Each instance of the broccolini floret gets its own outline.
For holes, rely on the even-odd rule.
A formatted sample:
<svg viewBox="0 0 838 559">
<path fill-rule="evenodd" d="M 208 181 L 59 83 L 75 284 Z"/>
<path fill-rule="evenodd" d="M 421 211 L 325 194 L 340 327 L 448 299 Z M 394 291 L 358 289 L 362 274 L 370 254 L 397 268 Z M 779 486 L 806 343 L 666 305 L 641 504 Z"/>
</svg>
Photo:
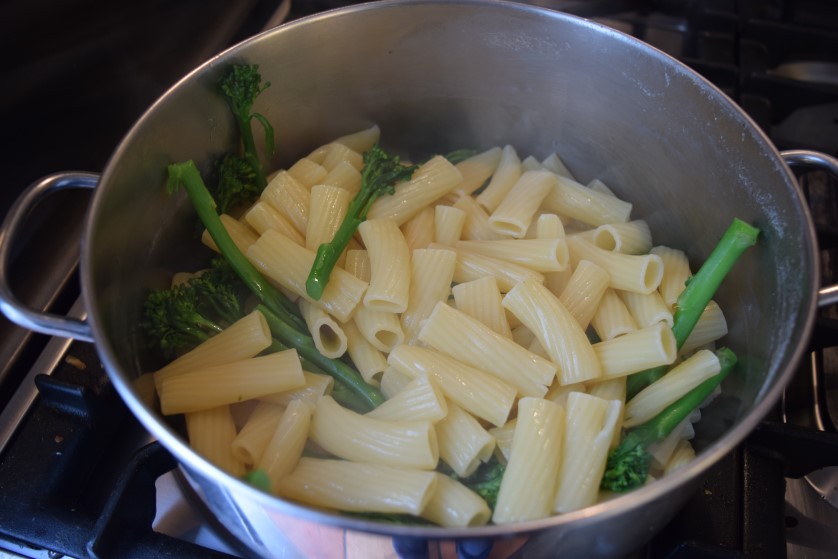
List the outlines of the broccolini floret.
<svg viewBox="0 0 838 559">
<path fill-rule="evenodd" d="M 227 153 L 217 162 L 216 169 L 218 182 L 212 192 L 220 213 L 227 213 L 236 208 L 255 201 L 259 196 L 264 188 L 257 185 L 257 174 L 248 160 L 234 153 Z"/>
<path fill-rule="evenodd" d="M 416 165 L 403 165 L 399 156 L 394 156 L 387 153 L 376 144 L 368 151 L 363 154 L 364 166 L 361 173 L 362 177 L 360 191 L 353 197 L 343 221 L 330 242 L 321 244 L 318 248 L 314 262 L 306 282 L 306 290 L 309 296 L 316 300 L 320 299 L 325 289 L 332 271 L 342 253 L 357 230 L 360 224 L 365 220 L 371 206 L 380 195 L 394 193 L 396 183 L 409 179 L 414 173 Z"/>
</svg>

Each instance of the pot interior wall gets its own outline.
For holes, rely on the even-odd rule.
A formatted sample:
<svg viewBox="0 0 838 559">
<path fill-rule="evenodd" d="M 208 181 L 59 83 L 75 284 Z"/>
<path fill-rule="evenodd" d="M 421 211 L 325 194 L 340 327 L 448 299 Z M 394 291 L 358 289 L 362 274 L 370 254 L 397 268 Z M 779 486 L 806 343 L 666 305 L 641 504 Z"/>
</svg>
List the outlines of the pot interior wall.
<svg viewBox="0 0 838 559">
<path fill-rule="evenodd" d="M 442 2 L 437 5 L 401 4 L 323 15 L 266 33 L 222 55 L 188 77 L 149 111 L 128 136 L 108 166 L 92 210 L 83 257 L 84 290 L 100 350 L 115 379 L 121 384 L 158 365 L 149 359 L 137 330 L 143 291 L 207 254 L 192 236 L 191 212 L 181 198 L 170 199 L 164 192 L 165 168 L 169 162 L 193 158 L 207 171 L 212 157 L 228 149 L 233 136 L 227 107 L 214 89 L 215 80 L 228 61 L 256 62 L 271 85 L 258 100 L 258 109 L 275 125 L 279 145 L 274 164 L 284 165 L 335 137 L 378 123 L 384 145 L 415 158 L 459 148 L 512 144 L 522 156 L 544 157 L 557 151 L 581 183 L 598 178 L 634 204 L 633 217 L 647 219 L 657 242 L 686 250 L 695 267 L 701 262 L 734 216 L 753 223 L 763 231 L 759 247 L 745 255 L 719 296 L 731 328 L 728 344 L 741 356 L 742 364 L 706 437 L 712 439 L 739 420 L 778 382 L 807 326 L 815 286 L 812 239 L 794 182 L 776 154 L 752 124 L 719 92 L 667 57 L 609 29 L 574 18 L 513 5 Z"/>
</svg>

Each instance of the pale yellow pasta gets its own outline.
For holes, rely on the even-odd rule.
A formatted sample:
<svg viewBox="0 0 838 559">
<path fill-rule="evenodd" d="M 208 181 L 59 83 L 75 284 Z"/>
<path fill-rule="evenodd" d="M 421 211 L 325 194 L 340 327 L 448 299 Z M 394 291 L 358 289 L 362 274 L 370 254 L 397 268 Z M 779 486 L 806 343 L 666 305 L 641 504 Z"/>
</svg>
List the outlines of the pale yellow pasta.
<svg viewBox="0 0 838 559">
<path fill-rule="evenodd" d="M 380 136 L 380 129 L 378 125 L 373 125 L 369 127 L 337 138 L 334 142 L 344 145 L 350 149 L 359 153 L 364 153 L 370 149 L 379 142 Z"/>
<path fill-rule="evenodd" d="M 564 225 L 561 219 L 557 214 L 551 213 L 541 213 L 535 221 L 535 238 L 544 239 L 556 239 L 565 237 L 565 232 Z"/>
<path fill-rule="evenodd" d="M 368 219 L 378 219 L 385 218 L 394 220 L 399 226 L 431 203 L 444 196 L 461 183 L 462 176 L 455 166 L 442 156 L 435 156 L 416 170 L 411 179 L 396 185 L 394 194 L 380 197 L 372 204 L 368 214 Z"/>
<path fill-rule="evenodd" d="M 652 457 L 651 468 L 658 470 L 663 470 L 678 446 L 679 441 L 689 438 L 695 435 L 689 416 L 683 420 L 662 440 L 652 444 L 647 447 L 647 451 Z"/>
<path fill-rule="evenodd" d="M 412 252 L 411 261 L 411 274 L 408 307 L 401 316 L 401 321 L 406 343 L 411 343 L 415 340 L 421 326 L 421 322 L 428 317 L 437 303 L 447 300 L 451 292 L 451 284 L 453 280 L 456 263 L 456 252 L 443 248 L 438 249 L 417 249 Z"/>
<path fill-rule="evenodd" d="M 643 423 L 654 417 L 669 405 L 706 380 L 719 373 L 720 369 L 720 363 L 718 357 L 712 352 L 708 350 L 700 350 L 674 367 L 666 374 L 636 394 L 626 405 L 624 427 L 632 427 Z"/>
<path fill-rule="evenodd" d="M 364 281 L 369 282 L 371 272 L 369 256 L 366 249 L 347 249 L 344 264 L 344 268 L 347 272 Z"/>
<path fill-rule="evenodd" d="M 433 495 L 439 478 L 436 472 L 394 467 L 382 464 L 358 463 L 342 460 L 322 459 L 302 457 L 294 470 L 280 481 L 277 490 L 277 495 L 303 503 L 323 508 L 359 512 L 398 513 L 420 515 Z"/>
<path fill-rule="evenodd" d="M 495 146 L 472 156 L 456 164 L 456 166 L 461 173 L 462 177 L 462 184 L 455 189 L 456 194 L 469 195 L 484 185 L 496 170 L 501 158 L 502 148 Z"/>
<path fill-rule="evenodd" d="M 485 500 L 476 493 L 461 483 L 448 476 L 437 473 L 437 487 L 433 492 L 431 498 L 422 511 L 421 516 L 426 519 L 440 526 L 456 528 L 485 525 L 491 517 L 491 512 Z"/>
<path fill-rule="evenodd" d="M 597 192 L 580 184 L 573 180 L 557 175 L 557 180 L 553 188 L 543 201 L 543 209 L 569 217 L 594 227 L 605 224 L 625 222 L 629 220 L 632 208 L 632 204 L 613 196 Z"/>
<path fill-rule="evenodd" d="M 382 352 L 387 353 L 404 341 L 405 335 L 400 320 L 400 315 L 393 312 L 374 310 L 360 304 L 354 315 L 353 319 L 358 329 L 371 345 Z"/>
<path fill-rule="evenodd" d="M 524 171 L 489 216 L 489 225 L 496 232 L 506 237 L 523 238 L 526 234 L 542 201 L 553 188 L 556 180 L 556 175 L 550 171 L 538 170 Z"/>
<path fill-rule="evenodd" d="M 598 179 L 592 179 L 587 185 L 587 187 L 594 191 L 611 196 L 615 196 L 615 194 L 602 180 Z"/>
<path fill-rule="evenodd" d="M 680 355 L 686 355 L 698 348 L 714 342 L 725 336 L 728 332 L 727 322 L 722 310 L 715 301 L 710 301 L 703 311 L 695 325 L 685 341 L 679 351 Z"/>
<path fill-rule="evenodd" d="M 333 169 L 339 164 L 343 162 L 348 163 L 360 171 L 363 166 L 363 158 L 362 154 L 348 147 L 342 143 L 336 142 L 332 142 L 328 147 L 321 165 L 329 171 Z"/>
<path fill-rule="evenodd" d="M 260 401 L 253 410 L 231 443 L 232 452 L 236 459 L 249 466 L 256 464 L 262 455 L 278 425 L 285 407 L 268 402 Z"/>
<path fill-rule="evenodd" d="M 649 293 L 640 293 L 625 291 L 619 291 L 618 293 L 637 323 L 639 327 L 643 328 L 659 322 L 663 322 L 672 328 L 673 320 L 673 314 L 671 309 L 664 301 L 659 292 L 656 290 Z"/>
<path fill-rule="evenodd" d="M 610 250 L 630 254 L 648 254 L 652 248 L 652 235 L 646 220 L 633 220 L 625 223 L 612 223 L 601 225 L 594 230 L 592 240 L 593 244 L 605 250 Z"/>
<path fill-rule="evenodd" d="M 502 292 L 507 292 L 516 284 L 531 278 L 539 282 L 544 282 L 544 275 L 536 271 L 516 263 L 480 254 L 459 246 L 448 247 L 434 243 L 428 248 L 451 248 L 456 251 L 457 256 L 454 274 L 454 282 L 461 283 L 478 279 L 490 275 L 495 277 Z"/>
<path fill-rule="evenodd" d="M 487 462 L 494 452 L 495 444 L 495 439 L 473 416 L 454 403 L 448 403 L 448 414 L 436 424 L 436 429 L 441 459 L 460 477 L 466 477 L 472 474 L 482 462 Z"/>
<path fill-rule="evenodd" d="M 525 158 L 521 163 L 522 173 L 525 173 L 529 171 L 544 170 L 543 166 L 534 156 L 530 155 Z"/>
<path fill-rule="evenodd" d="M 619 420 L 623 404 L 621 400 L 605 400 L 589 394 L 576 392 L 568 395 L 566 407 L 566 424 L 564 432 L 563 449 L 553 509 L 554 512 L 563 513 L 580 509 L 595 503 L 597 498 L 601 479 L 606 466 L 606 460 L 615 431 L 619 430 Z"/>
<path fill-rule="evenodd" d="M 361 375 L 365 382 L 377 386 L 380 381 L 380 376 L 387 367 L 387 362 L 385 354 L 373 346 L 360 331 L 354 321 L 350 321 L 342 324 L 344 332 L 347 337 L 347 351 L 355 367 Z"/>
<path fill-rule="evenodd" d="M 388 219 L 367 219 L 359 225 L 358 231 L 366 248 L 370 263 L 370 277 L 369 284 L 363 299 L 364 306 L 369 309 L 393 313 L 402 313 L 407 309 L 410 283 L 410 251 L 403 235 L 395 221 Z"/>
<path fill-rule="evenodd" d="M 496 169 L 485 188 L 475 197 L 478 204 L 490 213 L 496 208 L 511 189 L 522 173 L 520 157 L 514 147 L 510 145 L 505 145 L 502 149 L 501 156 Z"/>
<path fill-rule="evenodd" d="M 497 525 L 533 520 L 549 516 L 552 512 L 557 480 L 557 473 L 563 453 L 562 444 L 565 427 L 565 412 L 561 405 L 542 399 L 527 397 L 519 400 L 517 420 L 508 462 L 500 486 L 492 519 Z"/>
<path fill-rule="evenodd" d="M 344 219 L 352 196 L 345 190 L 339 187 L 319 184 L 312 187 L 310 191 L 310 202 L 305 239 L 305 247 L 316 252 L 320 244 L 330 242 Z"/>
<path fill-rule="evenodd" d="M 338 187 L 344 189 L 352 196 L 356 195 L 360 191 L 362 179 L 360 171 L 346 161 L 342 161 L 335 165 L 320 182 L 321 184 Z"/>
<path fill-rule="evenodd" d="M 435 223 L 435 211 L 433 207 L 427 206 L 421 210 L 403 224 L 402 223 L 401 229 L 410 250 L 421 249 L 427 248 L 434 241 Z"/>
<path fill-rule="evenodd" d="M 341 325 L 320 307 L 304 299 L 300 299 L 298 305 L 302 316 L 314 341 L 315 346 L 320 353 L 330 358 L 339 358 L 346 352 L 348 345 L 346 335 Z"/>
<path fill-rule="evenodd" d="M 465 221 L 466 213 L 462 210 L 452 206 L 438 205 L 434 207 L 434 231 L 433 242 L 448 245 L 452 245 L 460 239 Z"/>
<path fill-rule="evenodd" d="M 247 224 L 239 221 L 227 214 L 221 214 L 219 217 L 224 228 L 227 232 L 235 245 L 240 251 L 245 252 L 247 249 L 258 237 L 257 233 L 252 230 Z M 219 251 L 217 245 L 207 230 L 204 230 L 201 236 L 201 240 L 204 245 L 218 253 Z"/>
<path fill-rule="evenodd" d="M 639 255 L 630 255 L 601 249 L 580 237 L 571 235 L 566 238 L 570 250 L 571 262 L 574 267 L 582 260 L 590 260 L 608 271 L 610 278 L 610 286 L 616 289 L 645 293 L 649 293 L 657 289 L 661 281 L 663 273 L 663 266 L 659 256 L 653 254 Z"/>
<path fill-rule="evenodd" d="M 294 179 L 307 188 L 310 188 L 319 183 L 325 178 L 328 173 L 326 168 L 310 159 L 306 158 L 301 158 L 286 170 Z"/>
<path fill-rule="evenodd" d="M 674 307 L 680 294 L 684 289 L 687 281 L 692 274 L 687 256 L 683 251 L 665 246 L 657 246 L 652 248 L 650 252 L 660 257 L 663 264 L 663 276 L 659 288 L 659 290 L 664 300 L 670 307 Z"/>
<path fill-rule="evenodd" d="M 410 381 L 399 391 L 377 407 L 366 414 L 367 417 L 392 421 L 413 420 L 430 421 L 436 423 L 446 416 L 449 410 L 443 394 L 431 379 L 425 375 L 420 375 Z"/>
<path fill-rule="evenodd" d="M 305 382 L 298 354 L 292 349 L 261 356 L 187 371 L 163 378 L 159 385 L 159 391 L 161 412 L 166 415 L 196 411 L 256 398 L 302 386 Z"/>
<path fill-rule="evenodd" d="M 269 394 L 259 397 L 259 400 L 286 407 L 293 401 L 298 400 L 303 402 L 313 408 L 317 400 L 324 395 L 330 394 L 334 385 L 334 378 L 326 374 L 314 373 L 303 370 L 303 374 L 305 382 L 303 386 L 273 394 Z"/>
<path fill-rule="evenodd" d="M 670 459 L 665 466 L 663 474 L 668 475 L 692 462 L 696 456 L 695 452 L 691 444 L 688 440 L 681 439 L 675 449 Z"/>
<path fill-rule="evenodd" d="M 513 418 L 502 426 L 489 428 L 489 433 L 495 438 L 495 456 L 505 465 L 508 461 L 514 434 L 515 425 L 517 424 L 517 419 Z"/>
<path fill-rule="evenodd" d="M 544 273 L 562 271 L 569 265 L 569 254 L 565 238 L 560 238 L 543 238 L 484 240 L 461 240 L 455 243 L 455 247 L 496 259 L 515 263 L 533 271 Z"/>
<path fill-rule="evenodd" d="M 596 313 L 603 295 L 608 288 L 610 280 L 608 272 L 598 265 L 588 260 L 580 260 L 559 297 L 560 301 L 584 331 L 587 328 Z"/>
<path fill-rule="evenodd" d="M 475 280 L 455 285 L 451 290 L 454 297 L 456 309 L 488 326 L 493 331 L 507 338 L 513 338 L 506 312 L 501 303 L 502 297 L 495 278 L 491 275 Z"/>
<path fill-rule="evenodd" d="M 480 321 L 444 303 L 438 303 L 418 333 L 418 339 L 429 346 L 461 362 L 491 374 L 514 388 L 519 395 L 543 396 L 556 374 L 557 369 L 555 364 L 533 354 L 515 343 L 509 338 L 502 336 Z"/>
<path fill-rule="evenodd" d="M 315 303 L 341 322 L 346 322 L 362 299 L 368 284 L 343 270 L 336 267 L 333 271 L 321 297 L 318 301 L 313 301 L 307 293 L 305 284 L 315 258 L 315 252 L 300 246 L 276 231 L 268 230 L 250 248 L 246 254 L 251 263 L 271 280 L 295 295 Z"/>
<path fill-rule="evenodd" d="M 141 374 L 132 381 L 132 385 L 140 400 L 145 403 L 148 407 L 153 408 L 155 407 L 157 400 L 157 392 L 154 380 L 154 372 L 147 372 Z"/>
<path fill-rule="evenodd" d="M 623 376 L 654 367 L 672 364 L 677 356 L 677 347 L 674 335 L 670 327 L 664 323 L 658 323 L 614 338 L 596 343 L 592 346 L 602 369 L 602 378 L 611 378 Z"/>
<path fill-rule="evenodd" d="M 624 414 L 626 395 L 626 377 L 617 377 L 612 379 L 600 380 L 589 384 L 587 388 L 587 392 L 592 395 L 607 400 L 617 400 L 623 403 L 617 422 L 618 426 L 622 425 Z M 620 442 L 622 434 L 620 427 L 614 430 L 614 434 L 611 443 L 611 448 L 615 448 Z"/>
<path fill-rule="evenodd" d="M 272 341 L 271 333 L 264 315 L 259 310 L 254 310 L 232 324 L 221 332 L 211 337 L 194 348 L 176 359 L 154 373 L 154 383 L 159 388 L 159 384 L 166 378 L 183 372 L 241 360 L 256 356 L 271 345 Z"/>
<path fill-rule="evenodd" d="M 295 228 L 293 224 L 269 203 L 263 200 L 259 200 L 252 206 L 248 210 L 243 217 L 248 224 L 260 235 L 270 229 L 276 230 L 291 239 L 296 243 L 300 245 L 305 245 L 305 236 Z"/>
<path fill-rule="evenodd" d="M 300 233 L 304 234 L 306 230 L 310 203 L 310 191 L 295 179 L 286 171 L 280 171 L 271 180 L 262 192 L 260 199 L 268 203 L 288 220 Z"/>
<path fill-rule="evenodd" d="M 432 349 L 414 346 L 403 345 L 394 349 L 388 356 L 388 364 L 410 376 L 424 374 L 429 375 L 440 388 L 448 400 L 456 404 L 477 417 L 497 426 L 504 425 L 511 411 L 516 397 L 516 388 L 490 374 L 465 364 L 447 355 Z"/>
<path fill-rule="evenodd" d="M 282 479 L 288 475 L 299 462 L 308 437 L 312 411 L 310 407 L 300 400 L 293 400 L 281 415 L 280 419 L 258 461 L 255 468 L 262 471 L 270 478 L 271 492 L 276 492 Z"/>
<path fill-rule="evenodd" d="M 591 321 L 591 325 L 596 333 L 600 340 L 609 340 L 621 335 L 631 332 L 638 329 L 638 325 L 623 301 L 614 289 L 608 287 L 602 296 L 596 312 Z"/>
<path fill-rule="evenodd" d="M 558 154 L 554 152 L 545 158 L 541 163 L 544 168 L 552 171 L 560 176 L 575 180 L 574 177 Z"/>
<path fill-rule="evenodd" d="M 246 470 L 245 464 L 234 456 L 232 450 L 232 442 L 236 434 L 236 429 L 229 406 L 225 405 L 209 409 L 185 414 L 186 429 L 190 447 L 197 453 L 219 468 L 236 477 L 243 475 Z"/>
<path fill-rule="evenodd" d="M 490 240 L 503 238 L 502 236 L 493 230 L 489 225 L 489 215 L 476 201 L 472 196 L 463 195 L 451 206 L 464 211 L 465 217 L 461 237 L 462 239 L 471 240 Z"/>
<path fill-rule="evenodd" d="M 415 469 L 434 469 L 439 459 L 439 451 L 435 429 L 431 421 L 396 421 L 377 419 L 359 414 L 341 406 L 330 396 L 324 396 L 318 400 L 313 413 L 310 429 L 310 438 L 326 451 L 335 456 L 351 461 L 373 463 Z"/>
<path fill-rule="evenodd" d="M 380 389 L 383 396 L 387 399 L 392 398 L 408 385 L 415 377 L 409 375 L 402 372 L 391 366 L 387 366 L 380 376 Z"/>
<path fill-rule="evenodd" d="M 552 360 L 558 367 L 558 379 L 561 384 L 571 384 L 601 377 L 601 368 L 594 351 L 585 333 L 574 318 L 554 294 L 540 283 L 530 280 L 525 280 L 514 287 L 503 299 L 503 306 L 513 314 L 531 330 Z"/>
<path fill-rule="evenodd" d="M 580 382 L 575 384 L 563 385 L 558 382 L 554 382 L 549 388 L 547 393 L 545 394 L 544 399 L 549 400 L 560 405 L 565 406 L 569 394 L 575 392 L 587 393 L 587 389 L 585 384 Z"/>
</svg>

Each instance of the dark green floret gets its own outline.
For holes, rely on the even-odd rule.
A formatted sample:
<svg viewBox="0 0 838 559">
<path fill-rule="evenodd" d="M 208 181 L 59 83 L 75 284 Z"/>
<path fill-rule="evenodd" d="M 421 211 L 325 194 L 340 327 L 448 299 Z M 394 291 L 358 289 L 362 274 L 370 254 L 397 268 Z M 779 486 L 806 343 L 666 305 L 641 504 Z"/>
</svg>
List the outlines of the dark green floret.
<svg viewBox="0 0 838 559">
<path fill-rule="evenodd" d="M 257 174 L 248 160 L 236 154 L 228 153 L 217 162 L 216 169 L 218 182 L 212 192 L 213 198 L 217 201 L 219 213 L 229 213 L 233 210 L 246 204 L 254 202 L 265 188 L 257 185 Z"/>
<path fill-rule="evenodd" d="M 365 220 L 371 206 L 380 195 L 394 193 L 396 184 L 409 179 L 414 173 L 416 165 L 403 165 L 399 156 L 390 155 L 376 145 L 364 154 L 364 166 L 361 172 L 362 176 L 361 189 L 351 200 L 346 216 L 331 241 L 320 245 L 306 283 L 306 290 L 309 296 L 316 300 L 321 298 L 334 268 L 341 254 L 357 230 L 359 225 Z"/>
</svg>

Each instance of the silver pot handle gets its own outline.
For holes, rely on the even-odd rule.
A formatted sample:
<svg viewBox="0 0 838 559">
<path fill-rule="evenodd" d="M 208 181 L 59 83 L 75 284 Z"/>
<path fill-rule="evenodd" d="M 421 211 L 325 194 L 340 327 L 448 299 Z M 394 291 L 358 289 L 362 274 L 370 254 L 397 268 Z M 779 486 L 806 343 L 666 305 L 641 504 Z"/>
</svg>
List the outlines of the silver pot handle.
<svg viewBox="0 0 838 559">
<path fill-rule="evenodd" d="M 799 168 L 810 168 L 825 171 L 829 173 L 838 181 L 838 160 L 834 157 L 815 151 L 803 150 L 788 150 L 780 153 L 788 166 Z M 838 285 L 833 285 L 819 289 L 818 306 L 821 307 L 831 305 L 838 303 Z"/>
<path fill-rule="evenodd" d="M 93 338 L 90 326 L 87 322 L 78 319 L 35 310 L 22 303 L 10 290 L 8 271 L 11 264 L 12 248 L 31 211 L 38 202 L 50 194 L 60 190 L 82 188 L 95 189 L 100 175 L 90 173 L 66 172 L 47 176 L 29 186 L 19 197 L 10 209 L 0 229 L 0 311 L 11 321 L 25 328 L 45 334 L 77 339 L 78 340 L 92 342 Z"/>
</svg>

